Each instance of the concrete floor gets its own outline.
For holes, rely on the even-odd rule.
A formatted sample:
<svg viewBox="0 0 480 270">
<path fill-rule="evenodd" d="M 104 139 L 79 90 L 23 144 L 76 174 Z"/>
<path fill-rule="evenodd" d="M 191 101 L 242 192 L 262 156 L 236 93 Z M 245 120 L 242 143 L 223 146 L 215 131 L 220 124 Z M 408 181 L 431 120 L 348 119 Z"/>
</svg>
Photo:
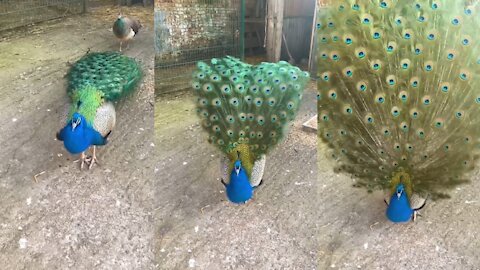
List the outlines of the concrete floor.
<svg viewBox="0 0 480 270">
<path fill-rule="evenodd" d="M 156 219 L 156 256 L 159 269 L 187 269 L 192 266 L 198 269 L 316 269 L 318 249 L 316 238 L 320 232 L 317 222 L 323 215 L 317 210 L 320 206 L 317 196 L 318 189 L 316 151 L 317 141 L 315 133 L 302 131 L 302 123 L 309 119 L 316 112 L 316 90 L 311 88 L 306 91 L 301 109 L 285 141 L 277 146 L 267 157 L 267 161 L 263 184 L 255 193 L 254 200 L 244 205 L 234 205 L 226 201 L 226 195 L 219 178 L 219 151 L 207 142 L 207 136 L 198 124 L 199 120 L 194 111 L 193 97 L 189 94 L 173 97 L 160 96 L 156 101 L 155 107 L 156 157 L 156 179 L 163 179 L 156 184 L 157 203 L 155 213 Z"/>
<path fill-rule="evenodd" d="M 68 104 L 64 76 L 68 69 L 67 62 L 75 62 L 89 50 L 94 51 L 118 50 L 118 43 L 110 30 L 118 12 L 115 7 L 94 9 L 90 14 L 51 21 L 28 27 L 0 33 L 0 109 L 0 195 L 0 269 L 153 269 L 154 251 L 152 239 L 154 231 L 152 209 L 154 199 L 152 174 L 153 132 L 153 9 L 134 7 L 122 11 L 139 17 L 146 26 L 132 44 L 124 53 L 139 60 L 145 73 L 145 77 L 138 91 L 117 106 L 117 125 L 111 136 L 109 144 L 97 151 L 100 164 L 89 171 L 79 171 L 79 164 L 72 162 L 79 157 L 72 156 L 65 151 L 61 142 L 55 140 L 55 134 L 64 125 Z M 38 182 L 34 182 L 34 176 L 39 173 Z"/>
</svg>

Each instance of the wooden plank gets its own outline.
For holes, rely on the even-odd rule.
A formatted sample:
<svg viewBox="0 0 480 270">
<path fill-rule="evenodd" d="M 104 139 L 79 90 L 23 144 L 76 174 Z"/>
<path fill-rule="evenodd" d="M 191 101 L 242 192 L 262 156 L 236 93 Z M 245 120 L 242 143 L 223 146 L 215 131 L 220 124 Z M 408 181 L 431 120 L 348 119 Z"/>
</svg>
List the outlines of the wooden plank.
<svg viewBox="0 0 480 270">
<path fill-rule="evenodd" d="M 293 1 L 285 1 L 285 12 L 284 16 L 286 17 L 307 16 L 311 16 L 312 12 L 313 11 L 311 10 L 315 8 L 316 0 L 297 0 Z"/>
</svg>

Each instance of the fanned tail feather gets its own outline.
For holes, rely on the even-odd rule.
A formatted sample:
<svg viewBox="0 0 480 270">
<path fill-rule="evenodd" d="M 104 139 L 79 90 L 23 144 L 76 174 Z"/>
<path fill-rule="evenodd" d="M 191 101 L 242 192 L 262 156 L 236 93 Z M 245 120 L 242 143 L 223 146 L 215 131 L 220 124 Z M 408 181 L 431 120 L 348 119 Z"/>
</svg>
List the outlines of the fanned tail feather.
<svg viewBox="0 0 480 270">
<path fill-rule="evenodd" d="M 90 53 L 80 59 L 73 65 L 68 74 L 68 85 L 67 92 L 72 96 L 78 91 L 88 86 L 93 87 L 103 93 L 103 98 L 107 101 L 114 101 L 118 100 L 132 92 L 141 80 L 142 74 L 140 65 L 133 59 L 116 52 L 103 52 L 99 53 Z"/>
<path fill-rule="evenodd" d="M 465 173 L 472 170 L 479 154 L 480 114 L 480 43 L 476 33 L 479 26 L 478 5 L 468 7 L 461 1 L 445 1 L 409 0 L 403 1 L 375 0 L 338 1 L 325 12 L 320 13 L 317 29 L 318 33 L 319 101 L 319 135 L 331 149 L 331 156 L 339 162 L 337 170 L 349 172 L 359 179 L 358 185 L 370 189 L 388 189 L 393 175 L 402 169 L 411 176 L 414 192 L 433 194 L 433 198 L 445 197 L 444 191 L 466 181 Z"/>
<path fill-rule="evenodd" d="M 196 98 L 197 112 L 201 119 L 203 129 L 209 133 L 209 141 L 233 159 L 237 156 L 235 152 L 241 148 L 247 147 L 251 164 L 272 148 L 285 136 L 288 123 L 293 120 L 299 108 L 303 90 L 309 78 L 309 74 L 283 61 L 276 63 L 262 63 L 256 66 L 252 66 L 232 57 L 227 57 L 220 59 L 212 59 L 210 63 L 202 62 L 197 62 L 197 69 L 194 73 L 192 85 Z"/>
</svg>

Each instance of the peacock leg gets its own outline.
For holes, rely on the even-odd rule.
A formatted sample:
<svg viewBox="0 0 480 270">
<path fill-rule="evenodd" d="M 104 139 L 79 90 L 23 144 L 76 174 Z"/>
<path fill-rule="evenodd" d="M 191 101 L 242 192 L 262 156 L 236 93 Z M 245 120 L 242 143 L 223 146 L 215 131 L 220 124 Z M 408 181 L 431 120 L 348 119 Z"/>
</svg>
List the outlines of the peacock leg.
<svg viewBox="0 0 480 270">
<path fill-rule="evenodd" d="M 122 41 L 120 41 L 120 46 L 119 50 L 121 53 L 122 49 Z"/>
<path fill-rule="evenodd" d="M 82 152 L 80 158 L 81 166 L 80 164 L 80 169 L 82 170 L 84 166 L 84 164 L 86 161 L 86 157 L 84 152 Z"/>
<path fill-rule="evenodd" d="M 96 147 L 94 144 L 93 149 L 93 153 L 91 158 L 90 159 L 89 169 L 91 169 L 93 167 L 94 163 L 98 162 L 97 161 L 96 154 Z"/>
<path fill-rule="evenodd" d="M 416 208 L 413 209 L 413 214 L 412 221 L 415 221 L 417 217 L 418 216 L 422 216 L 419 212 L 423 207 L 424 209 L 424 205 L 425 206 L 429 196 L 428 193 L 423 203 L 420 207 Z"/>
<path fill-rule="evenodd" d="M 415 222 L 417 218 L 417 216 L 423 217 L 422 216 L 418 211 L 414 211 L 413 218 L 412 216 L 412 221 Z"/>
</svg>

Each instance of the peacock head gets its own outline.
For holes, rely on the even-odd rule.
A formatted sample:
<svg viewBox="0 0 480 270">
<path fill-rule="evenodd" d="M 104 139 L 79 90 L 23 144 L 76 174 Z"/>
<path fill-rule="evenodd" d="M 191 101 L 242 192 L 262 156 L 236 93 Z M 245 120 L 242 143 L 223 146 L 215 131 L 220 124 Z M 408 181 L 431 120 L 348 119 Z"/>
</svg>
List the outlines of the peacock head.
<svg viewBox="0 0 480 270">
<path fill-rule="evenodd" d="M 403 184 L 401 183 L 399 183 L 396 188 L 396 191 L 397 199 L 401 199 L 400 198 L 405 191 L 405 188 Z"/>
<path fill-rule="evenodd" d="M 234 169 L 237 176 L 238 176 L 242 167 L 242 166 L 240 158 L 240 152 L 237 151 L 237 159 L 234 164 Z"/>
<path fill-rule="evenodd" d="M 238 176 L 242 167 L 241 162 L 240 160 L 236 160 L 234 164 L 234 169 L 237 176 Z"/>
<path fill-rule="evenodd" d="M 76 128 L 79 127 L 83 126 L 84 121 L 85 123 L 85 118 L 80 114 L 76 112 L 72 116 L 71 124 L 72 128 L 72 132 L 75 131 Z"/>
</svg>

